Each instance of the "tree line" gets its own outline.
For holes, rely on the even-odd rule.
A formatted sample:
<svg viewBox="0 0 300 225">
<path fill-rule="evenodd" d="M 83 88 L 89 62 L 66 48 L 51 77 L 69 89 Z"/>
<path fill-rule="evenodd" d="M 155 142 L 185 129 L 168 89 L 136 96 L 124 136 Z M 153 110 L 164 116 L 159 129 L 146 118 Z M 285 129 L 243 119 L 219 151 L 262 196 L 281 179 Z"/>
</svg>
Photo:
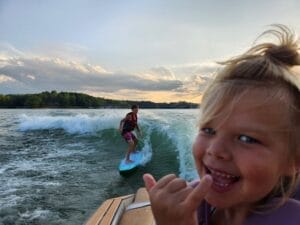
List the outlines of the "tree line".
<svg viewBox="0 0 300 225">
<path fill-rule="evenodd" d="M 161 103 L 157 103 L 149 101 L 137 101 L 117 100 L 107 99 L 99 97 L 94 97 L 83 93 L 63 92 L 52 91 L 50 92 L 46 91 L 41 93 L 33 94 L 12 94 L 4 95 L 0 94 L 0 108 L 130 108 L 130 106 L 134 104 L 138 104 L 140 108 L 197 108 L 198 104 L 186 102 Z"/>
</svg>

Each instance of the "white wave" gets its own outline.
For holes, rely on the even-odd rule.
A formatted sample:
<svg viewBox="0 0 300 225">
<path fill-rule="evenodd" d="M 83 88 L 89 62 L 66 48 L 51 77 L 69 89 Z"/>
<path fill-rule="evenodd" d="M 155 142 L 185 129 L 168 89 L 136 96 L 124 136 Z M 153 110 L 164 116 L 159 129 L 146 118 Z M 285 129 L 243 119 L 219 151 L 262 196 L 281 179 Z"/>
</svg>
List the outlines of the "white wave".
<svg viewBox="0 0 300 225">
<path fill-rule="evenodd" d="M 23 114 L 20 118 L 19 130 L 22 131 L 38 130 L 59 129 L 63 129 L 67 132 L 72 134 L 76 133 L 80 134 L 98 132 L 96 131 L 112 128 L 117 128 L 120 118 L 112 116 L 107 115 L 99 117 L 100 116 L 90 116 L 86 114 L 80 114 L 72 116 L 31 116 Z"/>
<path fill-rule="evenodd" d="M 164 113 L 157 114 L 157 113 L 152 114 L 148 112 L 148 115 L 151 119 L 152 125 L 150 125 L 151 129 L 156 129 L 160 132 L 166 135 L 175 145 L 176 149 L 175 149 L 178 153 L 179 169 L 180 173 L 179 176 L 187 180 L 191 180 L 198 177 L 197 173 L 195 169 L 194 162 L 192 154 L 192 145 L 194 140 L 197 133 L 197 111 L 192 111 L 190 115 L 187 115 L 187 112 L 178 110 L 175 111 L 171 110 L 165 110 Z"/>
<path fill-rule="evenodd" d="M 152 145 L 150 138 L 152 132 L 157 131 L 167 136 L 175 145 L 178 155 L 180 175 L 182 178 L 191 179 L 196 176 L 192 154 L 192 146 L 197 130 L 197 111 L 173 110 L 140 110 L 139 115 L 139 124 L 142 129 L 144 135 L 143 140 L 144 145 L 142 150 L 144 154 L 144 164 L 148 163 L 152 157 Z M 110 110 L 101 110 L 93 111 L 90 113 L 80 113 L 73 111 L 69 114 L 53 113 L 50 115 L 32 115 L 24 114 L 19 117 L 19 130 L 22 131 L 41 130 L 58 129 L 62 129 L 68 133 L 73 134 L 79 134 L 92 133 L 107 129 L 118 129 L 120 120 L 128 113 L 128 110 Z"/>
<path fill-rule="evenodd" d="M 4 167 L 0 168 L 0 174 L 3 174 L 7 169 L 7 167 Z"/>
<path fill-rule="evenodd" d="M 34 220 L 35 219 L 39 218 L 46 219 L 51 213 L 51 211 L 47 210 L 43 210 L 38 208 L 38 209 L 35 210 L 31 212 L 29 211 L 24 212 L 26 213 L 21 213 L 19 216 L 24 219 Z"/>
<path fill-rule="evenodd" d="M 1 199 L 0 197 L 0 210 L 2 207 L 5 208 L 12 207 L 18 205 L 20 201 L 24 199 L 24 197 L 16 196 L 18 195 L 10 194 L 12 195 L 8 195 L 4 197 L 0 195 Z"/>
<path fill-rule="evenodd" d="M 144 145 L 141 151 L 142 151 L 143 154 L 143 158 L 141 162 L 142 165 L 146 165 L 147 163 L 151 161 L 152 155 L 152 148 L 150 140 L 150 136 L 148 135 L 144 140 Z"/>
</svg>

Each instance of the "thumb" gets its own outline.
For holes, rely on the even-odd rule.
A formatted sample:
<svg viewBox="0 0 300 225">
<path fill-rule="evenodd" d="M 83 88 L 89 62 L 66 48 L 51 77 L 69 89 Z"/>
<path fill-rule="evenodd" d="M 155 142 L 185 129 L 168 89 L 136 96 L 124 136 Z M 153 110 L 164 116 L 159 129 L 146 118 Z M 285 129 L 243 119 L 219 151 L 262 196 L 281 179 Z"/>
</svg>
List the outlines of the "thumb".
<svg viewBox="0 0 300 225">
<path fill-rule="evenodd" d="M 145 186 L 148 192 L 156 185 L 156 181 L 154 177 L 150 174 L 144 174 L 143 177 L 143 181 L 144 179 Z"/>
</svg>

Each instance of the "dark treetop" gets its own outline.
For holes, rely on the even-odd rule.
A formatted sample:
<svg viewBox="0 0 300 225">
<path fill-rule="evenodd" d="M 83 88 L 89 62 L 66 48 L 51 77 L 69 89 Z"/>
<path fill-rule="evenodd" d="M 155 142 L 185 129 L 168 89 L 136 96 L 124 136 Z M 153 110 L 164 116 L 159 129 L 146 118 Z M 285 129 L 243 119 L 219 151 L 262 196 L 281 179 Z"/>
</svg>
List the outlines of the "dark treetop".
<svg viewBox="0 0 300 225">
<path fill-rule="evenodd" d="M 183 102 L 161 103 L 157 103 L 149 101 L 139 101 L 119 100 L 115 100 L 97 97 L 90 96 L 86 94 L 69 92 L 59 92 L 53 91 L 49 92 L 47 91 L 42 93 L 32 94 L 18 94 L 0 95 L 0 108 L 130 108 L 130 106 L 134 104 L 138 104 L 140 108 L 196 108 L 200 105 L 193 103 Z"/>
</svg>

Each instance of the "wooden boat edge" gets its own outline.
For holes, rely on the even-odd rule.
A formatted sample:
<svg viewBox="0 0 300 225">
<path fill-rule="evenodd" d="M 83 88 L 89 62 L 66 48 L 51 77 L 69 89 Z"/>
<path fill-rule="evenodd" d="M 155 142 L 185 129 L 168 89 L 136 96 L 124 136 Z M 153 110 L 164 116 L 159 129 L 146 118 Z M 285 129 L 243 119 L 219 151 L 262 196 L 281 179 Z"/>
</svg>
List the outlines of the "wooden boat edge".
<svg viewBox="0 0 300 225">
<path fill-rule="evenodd" d="M 84 225 L 137 225 L 141 224 L 146 225 L 150 225 L 154 224 L 154 220 L 151 209 L 148 194 L 145 188 L 139 188 L 137 192 L 134 194 L 129 195 L 121 196 L 114 198 L 108 199 L 102 203 L 98 209 L 92 215 Z"/>
</svg>

